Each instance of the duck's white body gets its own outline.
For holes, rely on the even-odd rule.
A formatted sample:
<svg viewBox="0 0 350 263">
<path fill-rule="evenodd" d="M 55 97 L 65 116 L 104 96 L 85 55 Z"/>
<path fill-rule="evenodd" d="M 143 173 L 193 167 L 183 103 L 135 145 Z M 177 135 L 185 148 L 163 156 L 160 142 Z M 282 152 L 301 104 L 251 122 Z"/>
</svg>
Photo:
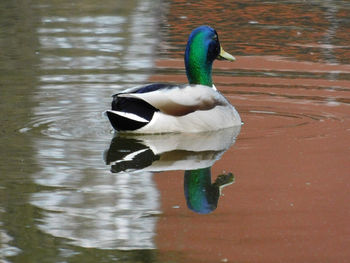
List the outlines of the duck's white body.
<svg viewBox="0 0 350 263">
<path fill-rule="evenodd" d="M 147 92 L 139 92 L 146 86 L 129 89 L 120 94 L 114 95 L 118 98 L 127 98 L 136 101 L 143 101 L 152 106 L 156 109 L 152 117 L 148 120 L 141 115 L 123 111 L 113 110 L 106 111 L 108 116 L 112 116 L 126 118 L 131 121 L 146 124 L 142 127 L 128 132 L 139 133 L 158 133 L 181 132 L 187 132 L 191 133 L 223 129 L 235 126 L 241 125 L 241 119 L 237 111 L 215 87 L 210 87 L 203 85 L 177 85 L 162 86 L 161 88 Z"/>
</svg>

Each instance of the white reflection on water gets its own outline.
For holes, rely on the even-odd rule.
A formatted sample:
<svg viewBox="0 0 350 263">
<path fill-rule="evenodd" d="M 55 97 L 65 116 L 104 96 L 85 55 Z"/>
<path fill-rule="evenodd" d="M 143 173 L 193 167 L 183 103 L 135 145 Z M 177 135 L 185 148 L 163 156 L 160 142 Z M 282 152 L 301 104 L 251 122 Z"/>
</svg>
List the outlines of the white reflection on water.
<svg viewBox="0 0 350 263">
<path fill-rule="evenodd" d="M 82 25 L 85 24 L 92 24 L 86 26 L 101 26 L 105 27 L 110 26 L 114 27 L 116 25 L 127 22 L 125 17 L 117 16 L 102 16 L 94 17 L 90 16 L 74 17 L 64 17 L 55 16 L 51 17 L 43 17 L 42 20 L 43 23 L 66 23 Z M 147 8 L 146 11 L 148 11 Z"/>
<path fill-rule="evenodd" d="M 36 139 L 37 161 L 42 171 L 33 176 L 36 183 L 45 187 L 32 195 L 31 203 L 42 209 L 42 215 L 38 221 L 38 227 L 44 232 L 54 236 L 68 239 L 77 246 L 107 249 L 155 249 L 153 239 L 156 219 L 153 215 L 159 213 L 159 197 L 151 173 L 114 175 L 109 173 L 109 167 L 104 164 L 102 155 L 112 137 L 110 124 L 102 115 L 103 111 L 109 107 L 112 95 L 129 83 L 146 82 L 153 65 L 154 44 L 158 42 L 156 38 L 157 24 L 155 12 L 159 9 L 158 1 L 138 1 L 137 6 L 130 9 L 130 4 L 126 5 L 126 16 L 84 16 L 80 17 L 48 16 L 43 18 L 41 26 L 37 31 L 39 35 L 41 67 L 43 74 L 38 77 L 40 85 L 35 98 L 39 105 L 35 109 L 35 117 L 31 128 L 39 129 L 43 135 Z"/>
<path fill-rule="evenodd" d="M 94 70 L 99 69 L 103 70 L 112 69 L 116 69 L 121 65 L 120 61 L 116 61 L 114 57 L 104 56 L 93 56 L 71 57 L 64 57 L 53 56 L 47 57 L 42 58 L 42 68 L 54 70 L 57 69 L 75 69 Z"/>
<path fill-rule="evenodd" d="M 6 258 L 15 256 L 21 253 L 22 252 L 21 249 L 18 248 L 14 246 L 9 245 L 13 239 L 6 231 L 2 230 L 0 230 L 0 245 L 1 243 L 0 250 L 0 262 L 5 263 L 10 262 L 6 260 Z M 2 224 L 0 221 L 0 226 L 2 226 Z M 2 212 L 4 211 L 0 211 L 0 215 Z"/>
<path fill-rule="evenodd" d="M 109 28 L 102 25 L 101 27 L 90 28 L 78 27 L 79 26 L 74 27 L 60 28 L 40 28 L 36 31 L 40 34 L 48 34 L 61 33 L 66 32 L 64 33 L 83 34 L 95 34 L 93 35 L 102 34 L 115 34 L 120 33 L 123 31 L 119 28 Z"/>
<path fill-rule="evenodd" d="M 56 175 L 52 178 L 39 180 L 36 182 L 49 186 L 51 182 L 55 185 L 60 182 L 68 187 L 61 190 L 39 192 L 33 195 L 31 204 L 46 209 L 39 226 L 41 230 L 57 237 L 67 238 L 71 240 L 73 244 L 84 247 L 91 247 L 107 249 L 154 249 L 153 238 L 156 218 L 148 215 L 158 214 L 158 195 L 153 182 L 151 173 L 144 173 L 139 176 L 127 174 L 115 176 L 108 175 L 98 177 L 92 174 L 91 179 L 79 173 L 73 174 L 61 165 L 62 171 L 55 171 Z M 45 170 L 50 174 L 54 171 Z"/>
<path fill-rule="evenodd" d="M 98 38 L 94 37 L 58 37 L 51 36 L 47 37 L 41 37 L 40 39 L 42 46 L 49 49 L 58 48 L 66 48 L 70 49 L 75 48 L 89 50 L 98 50 L 106 52 L 113 52 L 122 51 L 122 46 L 118 45 L 123 38 L 117 37 L 102 37 Z"/>
</svg>

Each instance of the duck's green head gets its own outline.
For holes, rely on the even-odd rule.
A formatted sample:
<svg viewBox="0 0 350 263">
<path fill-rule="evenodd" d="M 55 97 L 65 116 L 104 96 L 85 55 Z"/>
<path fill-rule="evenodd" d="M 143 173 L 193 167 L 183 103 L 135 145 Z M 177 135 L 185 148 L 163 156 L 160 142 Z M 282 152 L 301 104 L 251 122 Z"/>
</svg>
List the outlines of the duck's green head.
<svg viewBox="0 0 350 263">
<path fill-rule="evenodd" d="M 185 59 L 186 73 L 190 84 L 199 84 L 203 85 L 212 86 L 212 64 L 215 59 L 225 59 L 230 61 L 234 61 L 235 59 L 233 56 L 224 51 L 220 44 L 217 32 L 212 28 L 208 26 L 200 26 L 193 30 L 189 37 L 186 48 L 185 55 Z"/>
</svg>

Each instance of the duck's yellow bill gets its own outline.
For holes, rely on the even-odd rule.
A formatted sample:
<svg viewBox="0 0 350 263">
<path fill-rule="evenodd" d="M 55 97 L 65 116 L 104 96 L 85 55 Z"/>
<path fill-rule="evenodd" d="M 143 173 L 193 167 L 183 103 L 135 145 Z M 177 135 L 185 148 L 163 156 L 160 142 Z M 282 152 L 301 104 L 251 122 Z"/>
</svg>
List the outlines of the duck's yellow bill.
<svg viewBox="0 0 350 263">
<path fill-rule="evenodd" d="M 236 60 L 235 57 L 228 53 L 220 46 L 220 53 L 218 57 L 219 60 L 227 60 L 232 62 Z"/>
</svg>

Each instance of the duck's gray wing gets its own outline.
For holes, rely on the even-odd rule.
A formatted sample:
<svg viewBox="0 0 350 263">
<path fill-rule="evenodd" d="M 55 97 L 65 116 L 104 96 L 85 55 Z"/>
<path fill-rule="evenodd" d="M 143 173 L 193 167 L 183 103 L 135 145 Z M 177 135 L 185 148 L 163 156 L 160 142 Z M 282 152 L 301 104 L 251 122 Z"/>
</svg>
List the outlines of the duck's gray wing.
<svg viewBox="0 0 350 263">
<path fill-rule="evenodd" d="M 198 110 L 209 110 L 219 105 L 223 105 L 227 104 L 227 100 L 218 92 L 211 87 L 202 85 L 172 85 L 172 86 L 150 89 L 146 92 L 140 92 L 136 91 L 129 93 L 121 93 L 116 96 L 120 97 L 140 99 L 146 102 L 162 112 L 170 115 L 179 116 L 185 115 Z"/>
</svg>

